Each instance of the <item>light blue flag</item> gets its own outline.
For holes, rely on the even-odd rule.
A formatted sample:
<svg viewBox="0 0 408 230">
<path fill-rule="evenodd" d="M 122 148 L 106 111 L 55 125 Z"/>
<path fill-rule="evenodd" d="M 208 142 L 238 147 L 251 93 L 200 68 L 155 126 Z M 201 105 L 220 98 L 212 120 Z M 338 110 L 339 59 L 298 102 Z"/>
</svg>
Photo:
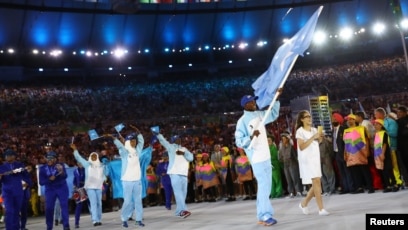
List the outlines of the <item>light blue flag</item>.
<svg viewBox="0 0 408 230">
<path fill-rule="evenodd" d="M 151 130 L 153 133 L 157 133 L 157 135 L 160 131 L 160 130 L 159 126 L 153 126 L 152 128 L 151 126 Z"/>
<path fill-rule="evenodd" d="M 71 199 L 73 194 L 74 188 L 73 190 L 74 171 L 75 171 L 77 167 L 68 167 L 70 168 L 66 168 L 66 172 L 67 176 L 66 180 L 69 192 L 68 193 L 68 198 Z"/>
<path fill-rule="evenodd" d="M 360 111 L 363 112 L 365 118 L 368 118 L 364 108 L 360 101 L 358 102 Z"/>
<path fill-rule="evenodd" d="M 88 133 L 89 136 L 91 141 L 95 140 L 95 139 L 99 138 L 99 136 L 95 130 L 93 129 L 94 130 L 89 130 Z"/>
<path fill-rule="evenodd" d="M 292 38 L 279 47 L 273 58 L 270 66 L 252 85 L 255 95 L 258 96 L 257 104 L 260 109 L 270 105 L 276 93 L 278 88 L 282 87 L 296 60 L 299 55 L 303 56 L 303 54 L 308 48 L 313 38 L 314 33 L 318 18 L 324 6 L 320 6 L 319 8 L 308 21 L 303 28 L 296 33 Z"/>
<path fill-rule="evenodd" d="M 108 164 L 109 172 L 109 176 L 111 180 L 112 184 L 112 195 L 114 199 L 121 198 L 123 198 L 123 192 L 121 178 L 121 171 L 122 161 L 119 159 L 111 161 Z"/>
<path fill-rule="evenodd" d="M 121 123 L 115 126 L 115 130 L 119 133 L 125 126 L 123 123 Z"/>
</svg>

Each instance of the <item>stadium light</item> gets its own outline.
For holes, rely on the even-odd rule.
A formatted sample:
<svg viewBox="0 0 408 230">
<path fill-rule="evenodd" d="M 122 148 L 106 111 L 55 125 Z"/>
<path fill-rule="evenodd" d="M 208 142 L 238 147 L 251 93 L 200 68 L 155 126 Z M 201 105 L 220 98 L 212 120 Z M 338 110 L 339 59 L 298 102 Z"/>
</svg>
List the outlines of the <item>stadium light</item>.
<svg viewBox="0 0 408 230">
<path fill-rule="evenodd" d="M 118 48 L 114 50 L 113 53 L 116 58 L 122 58 L 125 54 L 125 50 L 121 49 L 122 48 Z"/>
<path fill-rule="evenodd" d="M 383 34 L 385 32 L 386 28 L 384 24 L 382 23 L 377 22 L 377 23 L 374 24 L 372 28 L 373 32 L 378 35 Z"/>
<path fill-rule="evenodd" d="M 326 42 L 327 38 L 327 34 L 322 31 L 316 31 L 313 38 L 313 42 L 318 45 L 324 44 Z"/>
<path fill-rule="evenodd" d="M 61 55 L 62 53 L 62 51 L 57 49 L 56 50 L 52 50 L 50 53 L 50 55 L 56 57 Z"/>
<path fill-rule="evenodd" d="M 344 40 L 350 40 L 352 38 L 353 32 L 351 28 L 347 27 L 345 29 L 344 27 L 341 31 L 340 29 L 339 37 Z"/>
<path fill-rule="evenodd" d="M 403 19 L 400 24 L 402 29 L 408 29 L 408 19 Z"/>
</svg>

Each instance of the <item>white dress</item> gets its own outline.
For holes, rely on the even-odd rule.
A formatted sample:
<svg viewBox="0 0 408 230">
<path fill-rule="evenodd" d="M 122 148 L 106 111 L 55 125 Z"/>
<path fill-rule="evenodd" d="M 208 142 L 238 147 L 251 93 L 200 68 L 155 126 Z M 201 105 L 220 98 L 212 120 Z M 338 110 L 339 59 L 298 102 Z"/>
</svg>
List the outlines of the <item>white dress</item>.
<svg viewBox="0 0 408 230">
<path fill-rule="evenodd" d="M 319 144 L 317 140 L 312 142 L 309 146 L 302 151 L 298 146 L 298 160 L 299 164 L 300 176 L 302 180 L 302 184 L 312 184 L 312 178 L 322 177 L 321 169 L 320 154 Z M 315 134 L 317 133 L 317 129 L 312 127 L 310 132 L 306 130 L 301 126 L 296 132 L 296 139 L 301 139 L 305 141 L 305 142 L 309 139 Z"/>
</svg>

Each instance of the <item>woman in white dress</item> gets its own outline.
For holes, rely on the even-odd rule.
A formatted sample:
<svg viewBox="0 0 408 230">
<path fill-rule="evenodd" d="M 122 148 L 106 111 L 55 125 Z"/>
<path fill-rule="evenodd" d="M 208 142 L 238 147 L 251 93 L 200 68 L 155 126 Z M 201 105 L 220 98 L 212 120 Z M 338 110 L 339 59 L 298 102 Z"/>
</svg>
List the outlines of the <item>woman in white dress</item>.
<svg viewBox="0 0 408 230">
<path fill-rule="evenodd" d="M 322 175 L 321 170 L 320 155 L 319 144 L 322 140 L 323 136 L 323 132 L 318 132 L 316 128 L 312 127 L 312 119 L 310 113 L 305 110 L 298 113 L 296 124 L 296 134 L 300 175 L 303 184 L 312 184 L 306 196 L 299 205 L 299 207 L 305 215 L 309 215 L 308 204 L 313 197 L 315 197 L 319 211 L 319 215 L 330 215 L 324 208 L 321 193 L 321 177 Z"/>
</svg>

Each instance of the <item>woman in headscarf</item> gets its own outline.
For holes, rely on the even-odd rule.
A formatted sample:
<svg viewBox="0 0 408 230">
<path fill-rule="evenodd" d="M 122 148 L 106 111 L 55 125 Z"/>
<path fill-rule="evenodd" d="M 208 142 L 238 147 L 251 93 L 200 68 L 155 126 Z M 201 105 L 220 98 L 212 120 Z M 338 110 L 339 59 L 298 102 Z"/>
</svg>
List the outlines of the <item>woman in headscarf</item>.
<svg viewBox="0 0 408 230">
<path fill-rule="evenodd" d="M 104 164 L 101 163 L 99 159 L 98 153 L 92 152 L 87 160 L 80 155 L 75 144 L 71 144 L 71 148 L 73 149 L 73 153 L 75 158 L 85 169 L 85 183 L 84 187 L 86 190 L 89 201 L 90 207 L 91 217 L 93 224 L 93 226 L 97 226 L 102 225 L 101 221 L 102 215 L 102 189 L 104 180 L 106 179 L 105 174 L 105 169 Z"/>
</svg>

